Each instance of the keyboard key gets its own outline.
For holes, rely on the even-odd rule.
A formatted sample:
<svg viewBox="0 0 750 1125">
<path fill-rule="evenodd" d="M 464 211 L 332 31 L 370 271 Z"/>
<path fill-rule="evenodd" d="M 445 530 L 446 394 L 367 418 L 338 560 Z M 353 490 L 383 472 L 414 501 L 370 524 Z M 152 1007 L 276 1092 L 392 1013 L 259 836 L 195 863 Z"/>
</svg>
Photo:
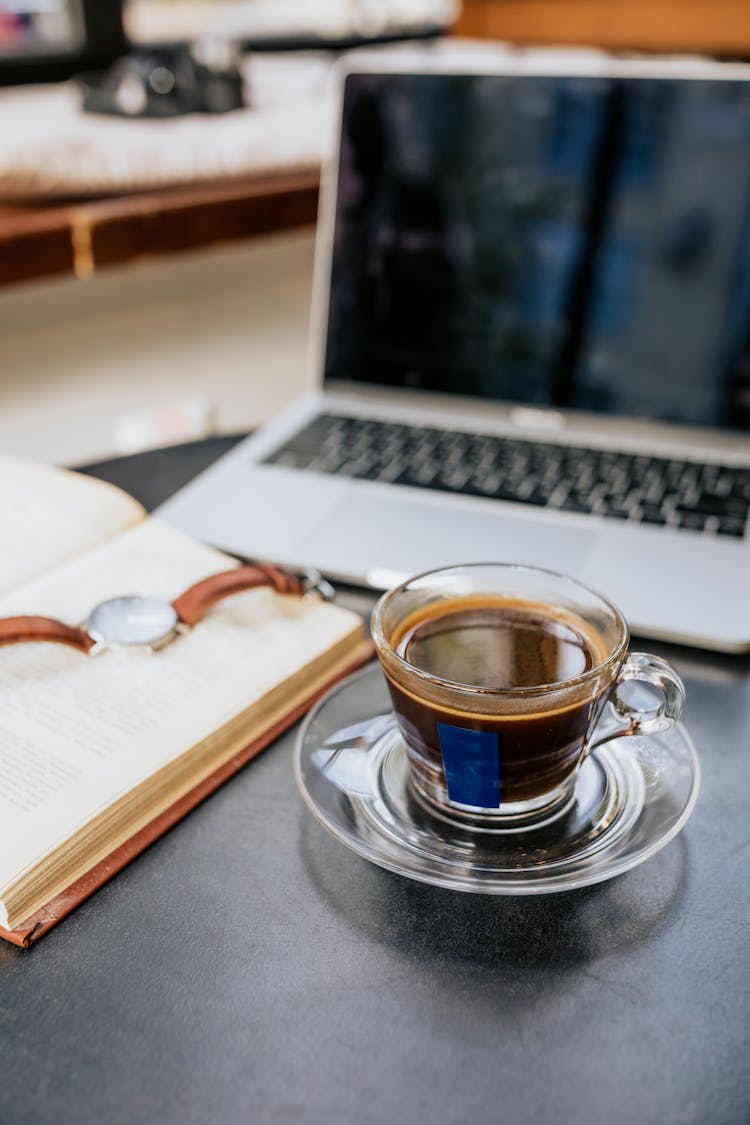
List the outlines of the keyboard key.
<svg viewBox="0 0 750 1125">
<path fill-rule="evenodd" d="M 640 504 L 638 511 L 638 517 L 642 522 L 646 522 L 654 524 L 662 524 L 666 523 L 666 515 L 660 505 L 655 505 L 644 502 Z"/>
<path fill-rule="evenodd" d="M 750 502 L 741 499 L 713 497 L 703 494 L 698 500 L 696 508 L 701 511 L 708 511 L 720 517 L 732 517 L 745 520 L 750 509 Z"/>
<path fill-rule="evenodd" d="M 702 531 L 704 530 L 706 518 L 703 514 L 687 511 L 678 512 L 678 523 L 680 527 L 687 530 Z"/>
<path fill-rule="evenodd" d="M 736 474 L 732 476 L 728 495 L 735 499 L 741 499 L 750 502 L 750 471 L 746 470 L 739 470 Z"/>
<path fill-rule="evenodd" d="M 592 510 L 591 502 L 569 495 L 559 504 L 559 509 L 565 511 L 583 513 L 589 514 Z"/>
<path fill-rule="evenodd" d="M 716 530 L 718 534 L 741 538 L 745 535 L 746 521 L 730 517 L 726 517 L 719 520 L 718 526 Z"/>
<path fill-rule="evenodd" d="M 524 503 L 531 504 L 535 506 L 546 506 L 549 499 L 549 490 L 540 487 L 533 490 L 524 497 Z"/>
<path fill-rule="evenodd" d="M 666 516 L 660 511 L 641 511 L 639 518 L 642 523 L 660 526 L 665 525 L 667 521 Z"/>
<path fill-rule="evenodd" d="M 495 490 L 493 494 L 494 498 L 497 499 L 512 502 L 519 502 L 519 497 L 516 489 L 505 486 L 501 484 Z"/>
</svg>

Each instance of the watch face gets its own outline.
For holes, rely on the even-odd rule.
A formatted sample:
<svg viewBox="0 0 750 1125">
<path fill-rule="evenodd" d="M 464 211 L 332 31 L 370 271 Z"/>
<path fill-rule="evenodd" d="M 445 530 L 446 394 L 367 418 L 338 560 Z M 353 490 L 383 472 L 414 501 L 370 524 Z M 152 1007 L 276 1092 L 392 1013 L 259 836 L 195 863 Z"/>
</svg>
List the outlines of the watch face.
<svg viewBox="0 0 750 1125">
<path fill-rule="evenodd" d="M 90 636 L 98 643 L 125 645 L 155 645 L 168 639 L 175 629 L 178 619 L 174 607 L 164 599 L 152 597 L 124 596 L 101 602 L 91 613 L 87 625 Z"/>
</svg>

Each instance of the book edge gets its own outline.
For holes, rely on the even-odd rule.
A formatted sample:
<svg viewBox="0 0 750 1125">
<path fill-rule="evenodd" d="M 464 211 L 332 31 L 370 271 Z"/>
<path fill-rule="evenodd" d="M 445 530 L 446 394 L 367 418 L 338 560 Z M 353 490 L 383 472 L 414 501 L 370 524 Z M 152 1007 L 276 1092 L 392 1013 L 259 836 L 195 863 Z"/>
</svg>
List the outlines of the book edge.
<svg viewBox="0 0 750 1125">
<path fill-rule="evenodd" d="M 29 948 L 65 917 L 184 817 L 239 770 L 304 716 L 311 706 L 335 684 L 369 660 L 374 652 L 373 642 L 366 638 L 359 641 L 354 650 L 324 683 L 305 696 L 287 713 L 151 821 L 38 911 L 12 930 L 0 926 L 0 938 L 23 948 Z"/>
</svg>

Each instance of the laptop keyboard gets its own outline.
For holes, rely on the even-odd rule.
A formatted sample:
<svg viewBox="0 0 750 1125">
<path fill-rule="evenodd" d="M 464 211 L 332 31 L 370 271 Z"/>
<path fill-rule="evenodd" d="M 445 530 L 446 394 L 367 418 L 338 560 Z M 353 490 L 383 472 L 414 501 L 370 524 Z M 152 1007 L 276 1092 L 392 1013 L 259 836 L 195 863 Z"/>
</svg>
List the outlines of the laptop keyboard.
<svg viewBox="0 0 750 1125">
<path fill-rule="evenodd" d="M 741 538 L 745 533 L 750 502 L 750 469 L 573 446 L 548 444 L 491 435 L 459 432 L 337 415 L 319 415 L 263 463 L 407 486 L 428 488 L 622 520 Z"/>
</svg>

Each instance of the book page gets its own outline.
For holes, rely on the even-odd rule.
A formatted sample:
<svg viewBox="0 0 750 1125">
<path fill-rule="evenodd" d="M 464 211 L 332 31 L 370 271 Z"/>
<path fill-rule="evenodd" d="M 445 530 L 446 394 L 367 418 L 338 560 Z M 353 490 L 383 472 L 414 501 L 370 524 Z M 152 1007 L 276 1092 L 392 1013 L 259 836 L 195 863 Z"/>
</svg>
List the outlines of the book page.
<svg viewBox="0 0 750 1125">
<path fill-rule="evenodd" d="M 216 603 L 201 623 L 158 652 L 108 650 L 92 657 L 58 645 L 33 643 L 0 648 L 0 889 L 13 882 L 17 876 L 107 806 L 164 765 L 204 739 L 360 626 L 356 614 L 313 598 L 283 597 L 264 587 Z M 148 520 L 20 590 L 0 598 L 0 616 L 28 611 L 81 622 L 97 601 L 134 592 L 173 598 L 194 582 L 232 564 L 227 557 L 155 521 Z"/>
<path fill-rule="evenodd" d="M 11 589 L 143 519 L 146 513 L 140 504 L 118 488 L 79 473 L 0 455 L 0 519 L 2 523 L 2 549 L 0 553 L 0 592 Z"/>
</svg>

